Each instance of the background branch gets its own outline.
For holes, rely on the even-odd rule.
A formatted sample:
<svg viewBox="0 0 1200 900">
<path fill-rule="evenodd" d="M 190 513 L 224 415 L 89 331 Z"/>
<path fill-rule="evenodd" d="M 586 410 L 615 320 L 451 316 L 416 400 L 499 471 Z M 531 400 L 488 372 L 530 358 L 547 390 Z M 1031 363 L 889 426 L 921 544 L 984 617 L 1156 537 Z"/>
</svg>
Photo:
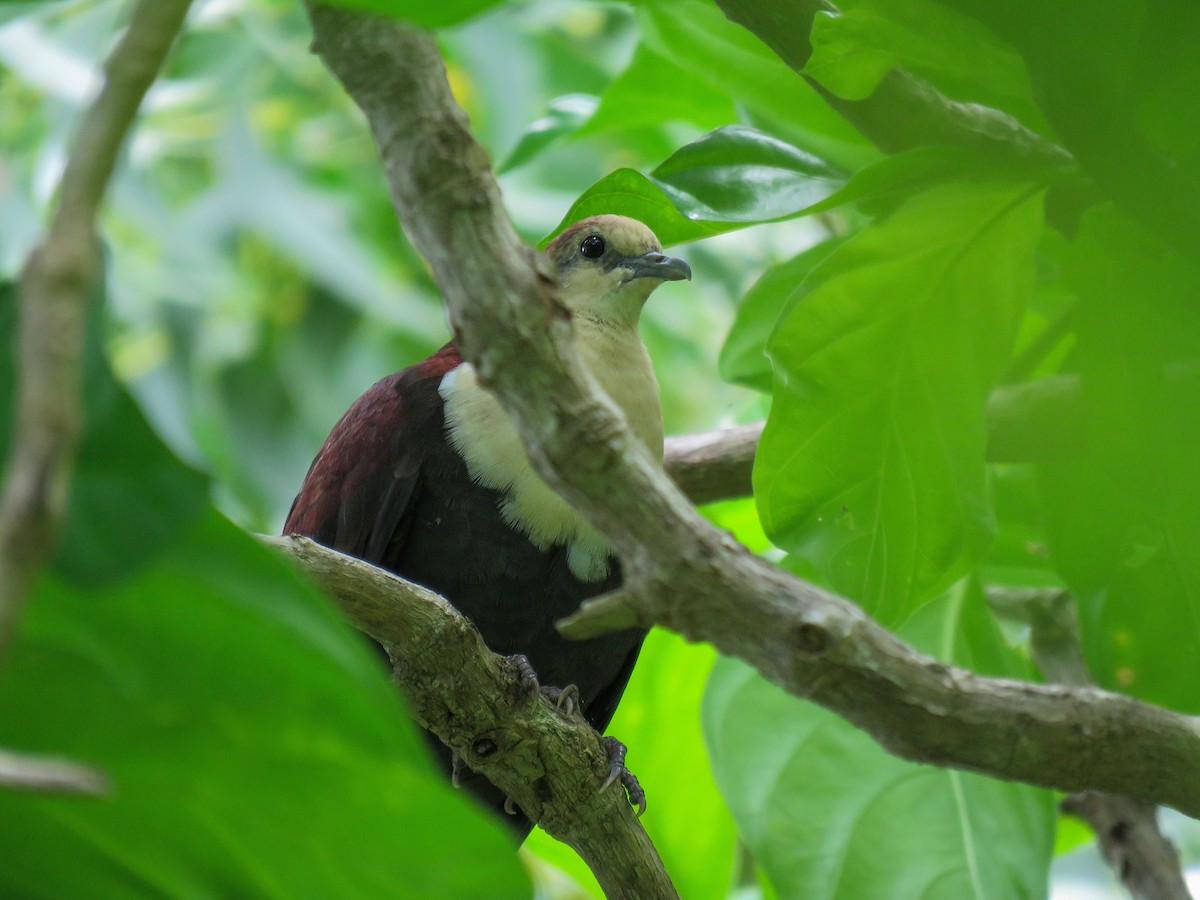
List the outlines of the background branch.
<svg viewBox="0 0 1200 900">
<path fill-rule="evenodd" d="M 189 9 L 187 0 L 144 0 L 135 6 L 128 28 L 106 62 L 104 87 L 86 113 L 73 143 L 62 178 L 59 200 L 47 234 L 27 259 L 18 285 L 19 323 L 17 358 L 17 391 L 13 437 L 0 506 L 0 661 L 7 653 L 33 581 L 54 550 L 64 518 L 72 467 L 82 427 L 81 376 L 87 302 L 100 274 L 96 219 L 124 140 L 147 90 L 153 84 Z M 97 794 L 107 789 L 103 775 L 66 761 L 0 751 L 0 784 L 14 789 Z"/>
<path fill-rule="evenodd" d="M 1061 804 L 1063 811 L 1082 819 L 1092 827 L 1104 858 L 1135 900 L 1189 900 L 1190 896 L 1183 876 L 1179 855 L 1172 843 L 1160 832 L 1155 804 L 1127 797 L 1094 791 L 1084 791 L 1066 797 Z M 1067 592 L 1055 589 L 1034 589 L 1016 590 L 992 588 L 988 592 L 988 599 L 998 614 L 1017 619 L 1029 625 L 1033 659 L 1048 681 L 1070 685 L 1090 685 L 1092 681 L 1083 657 L 1075 601 Z"/>
<path fill-rule="evenodd" d="M 63 520 L 73 460 L 82 425 L 81 368 L 87 300 L 99 277 L 100 260 L 95 221 L 122 145 L 147 90 L 154 81 L 186 16 L 188 0 L 142 0 L 134 8 L 128 29 L 105 63 L 105 85 L 86 113 L 71 148 L 61 184 L 60 196 L 48 233 L 27 259 L 19 284 L 20 318 L 18 360 L 18 391 L 13 442 L 0 509 L 0 658 L 9 647 L 16 622 L 33 580 L 54 549 Z"/>
<path fill-rule="evenodd" d="M 996 388 L 986 406 L 988 430 L 987 461 L 997 463 L 1040 462 L 1068 458 L 1087 449 L 1089 440 L 1088 423 L 1082 395 L 1082 384 L 1079 375 L 1060 375 Z M 756 423 L 736 428 L 667 438 L 664 464 L 667 474 L 694 504 L 699 504 L 751 495 L 754 457 L 765 423 Z M 1200 363 L 1168 365 L 1164 374 L 1173 391 L 1194 392 L 1200 388 Z"/>
<path fill-rule="evenodd" d="M 664 454 L 664 467 L 668 475 L 693 503 L 699 505 L 720 500 L 750 496 L 752 492 L 751 477 L 755 453 L 765 423 L 755 423 L 734 428 L 690 435 L 674 436 L 667 439 Z"/>
<path fill-rule="evenodd" d="M 608 770 L 608 758 L 591 726 L 579 715 L 567 722 L 543 697 L 532 698 L 520 687 L 511 661 L 488 650 L 475 628 L 442 597 L 385 571 L 300 537 L 263 536 L 260 540 L 283 551 L 336 600 L 350 621 L 385 647 L 397 664 L 395 672 L 415 719 L 456 751 L 470 768 L 486 776 L 546 830 L 575 849 L 594 872 L 608 896 L 620 898 L 671 898 L 677 896 L 663 865 L 619 784 L 598 792 Z"/>
<path fill-rule="evenodd" d="M 504 214 L 486 153 L 475 141 L 445 82 L 444 71 L 431 36 L 391 22 L 315 7 L 312 14 L 318 49 L 366 114 L 381 149 L 393 201 L 412 241 L 429 262 L 446 301 L 464 354 L 513 416 L 537 469 L 610 537 L 625 566 L 626 586 L 622 592 L 592 601 L 563 629 L 578 637 L 637 624 L 660 624 L 743 659 L 788 691 L 834 710 L 902 757 L 1070 791 L 1092 788 L 1124 793 L 1200 815 L 1200 722 L 1109 692 L 983 678 L 917 653 L 848 602 L 771 566 L 704 521 L 631 435 L 575 357 L 568 318 L 556 303 L 545 263 L 520 244 Z"/>
</svg>

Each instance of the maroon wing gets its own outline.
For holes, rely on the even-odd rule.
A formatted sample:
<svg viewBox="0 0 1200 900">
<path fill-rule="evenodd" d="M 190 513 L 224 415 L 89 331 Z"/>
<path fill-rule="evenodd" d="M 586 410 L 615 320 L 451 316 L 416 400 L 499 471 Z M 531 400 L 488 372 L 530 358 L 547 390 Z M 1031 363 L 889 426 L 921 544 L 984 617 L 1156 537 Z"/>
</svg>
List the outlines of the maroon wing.
<svg viewBox="0 0 1200 900">
<path fill-rule="evenodd" d="M 461 364 L 461 355 L 449 344 L 423 362 L 382 379 L 365 392 L 338 421 L 313 462 L 287 516 L 283 534 L 302 534 L 339 551 L 379 564 L 393 547 L 405 540 L 411 521 L 405 514 L 410 510 L 423 462 L 431 449 L 443 443 L 441 398 L 436 390 L 445 374 Z"/>
</svg>

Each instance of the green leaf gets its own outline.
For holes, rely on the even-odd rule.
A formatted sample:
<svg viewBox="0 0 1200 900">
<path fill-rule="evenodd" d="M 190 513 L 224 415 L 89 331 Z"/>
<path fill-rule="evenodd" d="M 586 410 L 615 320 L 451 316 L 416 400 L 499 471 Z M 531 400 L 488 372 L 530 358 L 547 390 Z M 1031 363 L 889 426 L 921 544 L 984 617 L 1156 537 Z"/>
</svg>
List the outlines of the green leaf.
<svg viewBox="0 0 1200 900">
<path fill-rule="evenodd" d="M 737 821 L 739 832 L 781 896 L 813 900 L 927 898 L 1043 897 L 1054 834 L 1054 799 L 1048 791 L 956 771 L 915 765 L 888 755 L 870 737 L 833 714 L 782 691 L 740 661 L 721 658 L 714 670 L 704 702 L 705 733 L 716 777 Z M 991 674 L 1018 676 L 1024 669 L 1003 642 L 979 591 L 958 586 L 938 602 L 925 606 L 903 629 L 902 636 L 939 658 Z"/>
<path fill-rule="evenodd" d="M 1033 127 L 1045 130 L 1044 120 L 1036 104 L 1022 57 L 981 23 L 932 0 L 902 0 L 895 2 L 867 0 L 839 13 L 817 12 L 811 34 L 813 52 L 804 70 L 838 97 L 855 100 L 869 97 L 889 70 L 898 66 L 929 80 L 954 100 L 985 103 L 1010 112 Z"/>
<path fill-rule="evenodd" d="M 715 4 L 698 0 L 655 0 L 640 4 L 637 13 L 644 41 L 657 52 L 668 57 L 694 78 L 728 94 L 781 137 L 850 169 L 878 158 L 878 152 L 767 46 L 744 28 L 728 20 Z"/>
<path fill-rule="evenodd" d="M 602 96 L 596 113 L 580 130 L 580 136 L 644 126 L 656 126 L 673 121 L 686 121 L 707 130 L 734 122 L 737 117 L 732 100 L 727 93 L 715 89 L 706 82 L 690 77 L 688 72 L 644 43 L 639 43 L 626 69 L 611 83 Z"/>
<path fill-rule="evenodd" d="M 581 195 L 552 234 L 578 220 L 601 213 L 625 214 L 646 223 L 667 246 L 767 221 L 775 221 L 801 215 L 834 193 L 845 181 L 839 173 L 820 160 L 777 139 L 744 126 L 730 126 L 716 130 L 676 152 L 647 176 L 630 169 L 619 169 L 599 181 Z"/>
<path fill-rule="evenodd" d="M 714 780 L 705 748 L 700 716 L 701 701 L 716 654 L 709 645 L 688 644 L 678 635 L 657 629 L 650 634 L 609 731 L 628 745 L 628 764 L 647 792 L 648 806 L 642 821 L 682 897 L 721 900 L 726 897 L 736 853 L 734 823 Z M 571 874 L 580 884 L 594 884 L 592 876 L 573 851 L 538 831 L 525 844 L 537 854 Z"/>
<path fill-rule="evenodd" d="M 45 577 L 30 606 L 0 688 L 0 746 L 70 757 L 101 769 L 113 784 L 112 795 L 95 800 L 9 793 L 0 807 L 0 841 L 22 852 L 6 854 L 0 864 L 0 893 L 11 896 L 374 896 L 528 896 L 528 885 L 505 834 L 434 774 L 420 738 L 406 721 L 397 696 L 362 638 L 340 622 L 326 600 L 280 560 L 211 511 L 154 563 L 113 588 L 94 591 Z"/>
<path fill-rule="evenodd" d="M 1109 206 L 1095 209 L 1084 217 L 1067 265 L 1067 278 L 1080 297 L 1076 313 L 1077 351 L 1071 361 L 1082 373 L 1084 416 L 1088 426 L 1086 450 L 1068 460 L 1039 467 L 1052 559 L 1079 601 L 1084 647 L 1092 676 L 1102 685 L 1183 711 L 1200 713 L 1200 674 L 1193 663 L 1200 653 L 1200 432 L 1195 411 L 1200 407 L 1200 328 L 1195 301 L 1200 292 L 1200 272 L 1193 261 L 1174 254 Z"/>
<path fill-rule="evenodd" d="M 559 139 L 577 132 L 595 113 L 599 104 L 598 98 L 587 94 L 569 94 L 550 100 L 547 115 L 533 122 L 521 137 L 514 148 L 497 168 L 497 174 L 503 174 L 526 164 Z"/>
<path fill-rule="evenodd" d="M 39 578 L 0 683 L 0 747 L 69 758 L 101 770 L 112 784 L 112 794 L 99 799 L 8 793 L 0 805 L 0 841 L 16 851 L 0 860 L 0 896 L 401 896 L 528 896 L 529 886 L 503 827 L 445 784 L 366 640 L 349 628 L 322 595 L 289 566 L 206 504 L 206 480 L 176 461 L 147 426 L 126 391 L 111 377 L 94 338 L 86 348 L 86 423 L 67 526 L 56 567 Z M 0 445 L 9 445 L 13 382 L 11 359 L 0 359 Z M 0 285 L 0 347 L 9 353 L 15 320 L 12 285 Z"/>
<path fill-rule="evenodd" d="M 499 4 L 503 0 L 439 0 L 434 4 L 421 0 L 332 0 L 339 5 L 386 15 L 430 28 L 442 28 L 458 24 Z"/>
<path fill-rule="evenodd" d="M 984 480 L 985 399 L 1003 371 L 1024 304 L 1033 287 L 1034 252 L 1040 232 L 1040 201 L 1028 185 L 1005 182 L 962 183 L 936 186 L 907 200 L 892 214 L 843 244 L 810 276 L 807 294 L 780 322 L 768 345 L 776 377 L 775 399 L 754 467 L 755 494 L 766 531 L 777 545 L 810 559 L 834 588 L 856 600 L 884 623 L 896 624 L 978 560 L 993 528 Z"/>
<path fill-rule="evenodd" d="M 740 303 L 734 323 L 721 350 L 719 369 L 722 379 L 768 393 L 772 391 L 773 381 L 770 362 L 766 354 L 767 340 L 785 311 L 804 295 L 807 276 L 843 242 L 839 239 L 829 239 L 766 271 L 745 294 Z"/>
<path fill-rule="evenodd" d="M 945 5 L 973 16 L 1021 53 L 1028 68 L 1039 105 L 1060 141 L 1073 155 L 1088 176 L 1129 215 L 1161 239 L 1190 256 L 1200 252 L 1200 144 L 1196 140 L 1200 119 L 1196 105 L 1183 102 L 1178 92 L 1200 80 L 1200 56 L 1193 51 L 1200 36 L 1200 5 L 1188 2 L 1147 2 L 1143 0 L 1096 0 L 1083 15 L 1075 0 L 1014 0 L 1003 4 L 986 0 L 941 0 Z"/>
</svg>

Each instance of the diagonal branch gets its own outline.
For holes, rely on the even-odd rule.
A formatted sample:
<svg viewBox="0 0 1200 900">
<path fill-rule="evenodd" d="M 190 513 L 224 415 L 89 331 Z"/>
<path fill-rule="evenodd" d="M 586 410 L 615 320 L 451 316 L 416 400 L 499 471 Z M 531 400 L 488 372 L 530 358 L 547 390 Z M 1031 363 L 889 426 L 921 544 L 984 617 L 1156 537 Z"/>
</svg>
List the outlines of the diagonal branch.
<svg viewBox="0 0 1200 900">
<path fill-rule="evenodd" d="M 489 651 L 473 626 L 442 597 L 383 570 L 300 537 L 263 536 L 259 539 L 291 556 L 314 581 L 334 597 L 350 621 L 385 647 L 392 658 L 403 662 L 395 671 L 416 719 L 458 753 L 470 769 L 485 775 L 546 830 L 575 848 L 594 871 L 607 896 L 617 898 L 673 898 L 677 896 L 651 842 L 632 811 L 619 784 L 599 792 L 609 763 L 596 732 L 580 716 L 566 722 L 543 697 L 533 699 L 519 687 L 512 662 Z"/>
<path fill-rule="evenodd" d="M 917 653 L 846 601 L 771 566 L 704 522 L 630 434 L 579 363 L 571 345 L 569 321 L 554 299 L 552 279 L 537 257 L 519 243 L 504 213 L 486 155 L 467 129 L 465 116 L 453 101 L 432 36 L 389 22 L 314 6 L 313 19 L 319 52 L 366 114 L 382 153 L 394 204 L 415 246 L 428 260 L 448 305 L 464 352 L 513 417 L 540 472 L 611 538 L 624 563 L 626 590 L 589 603 L 566 629 L 579 636 L 636 624 L 660 624 L 746 660 L 785 689 L 836 711 L 903 757 L 1071 791 L 1089 788 L 1120 792 L 1200 815 L 1200 721 L 1106 692 L 983 678 Z"/>
</svg>

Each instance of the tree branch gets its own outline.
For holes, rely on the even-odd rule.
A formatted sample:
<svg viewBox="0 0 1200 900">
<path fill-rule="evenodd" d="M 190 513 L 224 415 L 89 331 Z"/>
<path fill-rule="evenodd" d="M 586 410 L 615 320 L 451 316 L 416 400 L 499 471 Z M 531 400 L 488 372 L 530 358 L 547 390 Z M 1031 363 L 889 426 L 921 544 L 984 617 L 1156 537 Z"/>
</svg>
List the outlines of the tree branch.
<svg viewBox="0 0 1200 900">
<path fill-rule="evenodd" d="M 378 568 L 300 537 L 262 536 L 260 540 L 287 553 L 319 585 L 335 598 L 350 621 L 385 647 L 397 664 L 396 673 L 415 719 L 457 752 L 468 766 L 496 784 L 529 816 L 555 837 L 574 847 L 591 868 L 608 896 L 616 898 L 673 898 L 677 896 L 654 848 L 618 784 L 599 792 L 608 769 L 608 758 L 595 731 L 578 715 L 567 721 L 544 699 L 519 688 L 513 662 L 488 650 L 475 628 L 442 597 Z"/>
<path fill-rule="evenodd" d="M 670 437 L 666 441 L 664 456 L 664 467 L 668 475 L 690 500 L 697 505 L 722 500 L 750 496 L 752 492 L 751 476 L 755 454 L 764 426 L 762 422 L 733 428 L 697 434 Z"/>
<path fill-rule="evenodd" d="M 1040 462 L 1070 458 L 1086 450 L 1090 439 L 1088 417 L 1083 400 L 1082 381 L 1079 375 L 1067 374 L 998 387 L 989 398 L 986 409 L 988 432 L 986 461 L 996 463 Z M 756 423 L 731 429 L 667 438 L 664 467 L 673 481 L 695 505 L 750 495 L 754 457 L 765 423 Z M 1200 362 L 1168 365 L 1164 373 L 1169 385 L 1182 395 L 1200 389 Z"/>
<path fill-rule="evenodd" d="M 628 626 L 660 624 L 747 661 L 786 690 L 826 706 L 867 731 L 892 752 L 915 761 L 962 768 L 1068 791 L 1092 788 L 1124 793 L 1200 815 L 1200 722 L 1113 693 L 985 678 L 919 654 L 874 622 L 855 605 L 777 569 L 706 523 L 637 442 L 576 358 L 568 318 L 555 301 L 552 278 L 541 259 L 519 243 L 499 203 L 499 193 L 484 151 L 474 140 L 448 89 L 434 42 L 429 35 L 383 20 L 315 7 L 313 17 L 318 49 L 366 114 L 381 149 L 394 203 L 413 243 L 429 262 L 444 295 L 464 353 L 512 416 L 541 475 L 608 534 L 623 562 L 626 586 L 622 592 L 592 601 L 563 629 L 578 637 Z"/>
<path fill-rule="evenodd" d="M 183 22 L 189 4 L 184 0 L 143 0 L 136 5 L 128 29 L 107 60 L 105 84 L 84 117 L 73 144 L 62 179 L 60 197 L 47 235 L 26 261 L 19 285 L 20 315 L 17 398 L 13 444 L 0 503 L 0 657 L 6 651 L 33 579 L 54 550 L 63 520 L 76 447 L 82 426 L 81 371 L 87 300 L 97 281 L 100 263 L 95 221 L 123 141 Z"/>
<path fill-rule="evenodd" d="M 0 505 L 0 661 L 13 642 L 19 617 L 36 577 L 55 548 L 64 518 L 71 472 L 83 422 L 81 384 L 87 301 L 101 269 L 95 222 L 123 141 L 185 18 L 188 0 L 142 0 L 135 8 L 128 29 L 105 63 L 106 83 L 84 117 L 69 154 L 54 215 L 46 236 L 26 260 L 18 288 L 19 322 L 16 377 L 18 384 L 12 443 Z M 102 774 L 67 761 L 0 751 L 0 784 L 11 789 L 75 793 L 102 793 L 108 789 Z"/>
</svg>

